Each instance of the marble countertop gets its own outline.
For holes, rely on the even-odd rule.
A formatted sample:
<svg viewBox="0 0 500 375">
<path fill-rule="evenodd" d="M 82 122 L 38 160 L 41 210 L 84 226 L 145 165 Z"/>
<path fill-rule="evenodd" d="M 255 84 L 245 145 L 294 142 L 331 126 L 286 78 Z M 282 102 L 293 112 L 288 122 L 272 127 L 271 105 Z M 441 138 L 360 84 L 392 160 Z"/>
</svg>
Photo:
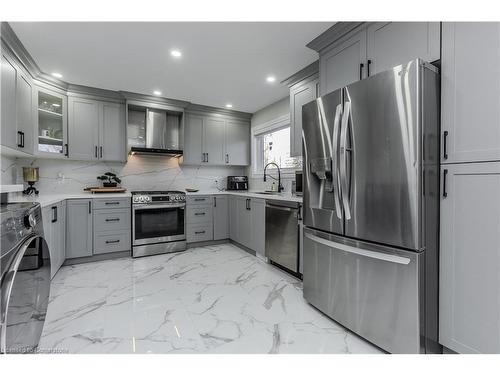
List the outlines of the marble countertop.
<svg viewBox="0 0 500 375">
<path fill-rule="evenodd" d="M 189 196 L 212 195 L 232 195 L 249 197 L 254 198 L 259 198 L 264 199 L 285 201 L 302 203 L 303 200 L 301 196 L 295 196 L 288 192 L 277 194 L 260 194 L 255 191 L 199 191 L 197 192 L 187 192 L 186 195 Z"/>
<path fill-rule="evenodd" d="M 63 200 L 70 199 L 98 199 L 121 198 L 130 198 L 132 193 L 118 193 L 100 194 L 96 194 L 81 192 L 83 193 L 55 194 L 43 194 L 28 196 L 24 196 L 20 194 L 13 196 L 9 197 L 9 202 L 36 202 L 40 203 L 41 207 L 45 207 L 59 202 Z"/>
<path fill-rule="evenodd" d="M 130 192 L 123 193 L 95 194 L 83 192 L 81 193 L 40 194 L 38 195 L 27 196 L 20 194 L 14 194 L 9 197 L 9 202 L 38 202 L 43 207 L 45 207 L 67 199 L 104 199 L 115 198 L 132 197 Z M 197 192 L 186 193 L 187 196 L 214 195 L 232 195 L 274 200 L 302 203 L 302 197 L 293 195 L 289 193 L 273 194 L 274 195 L 261 194 L 251 191 L 201 191 Z"/>
</svg>

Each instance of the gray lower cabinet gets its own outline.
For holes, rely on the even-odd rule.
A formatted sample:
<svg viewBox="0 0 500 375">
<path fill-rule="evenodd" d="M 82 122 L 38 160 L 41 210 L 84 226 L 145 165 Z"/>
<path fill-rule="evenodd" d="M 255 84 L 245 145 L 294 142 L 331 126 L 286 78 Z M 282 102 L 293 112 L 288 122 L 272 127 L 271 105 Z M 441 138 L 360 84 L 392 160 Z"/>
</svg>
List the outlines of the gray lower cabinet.
<svg viewBox="0 0 500 375">
<path fill-rule="evenodd" d="M 188 197 L 186 205 L 186 239 L 188 243 L 190 243 L 213 240 L 214 224 L 213 216 L 212 197 L 210 196 L 191 196 L 193 197 Z"/>
<path fill-rule="evenodd" d="M 439 340 L 442 345 L 460 353 L 500 353 L 500 206 L 498 202 L 500 191 L 500 162 L 492 163 L 472 163 L 443 165 L 441 170 L 442 176 L 440 266 L 440 329 Z"/>
<path fill-rule="evenodd" d="M 252 199 L 251 202 L 252 231 L 253 241 L 253 247 L 252 249 L 256 251 L 256 253 L 264 257 L 265 257 L 265 208 L 266 204 L 264 199 Z"/>
<path fill-rule="evenodd" d="M 131 233 L 131 205 L 130 198 L 97 198 L 93 200 L 93 255 L 100 254 L 125 251 L 130 251 L 132 246 Z"/>
<path fill-rule="evenodd" d="M 230 221 L 230 239 L 262 255 L 265 253 L 265 199 L 231 196 L 229 201 Z"/>
<path fill-rule="evenodd" d="M 66 259 L 65 252 L 65 209 L 66 203 L 63 201 L 43 208 L 42 211 L 42 215 L 44 230 L 44 236 L 49 248 L 51 267 L 51 278 L 53 278 Z"/>
<path fill-rule="evenodd" d="M 92 200 L 90 199 L 71 199 L 66 201 L 66 258 L 69 259 L 83 257 L 92 256 L 93 240 L 92 231 L 93 233 Z"/>
<path fill-rule="evenodd" d="M 214 195 L 213 198 L 213 217 L 214 235 L 213 233 L 214 240 L 220 240 L 229 238 L 229 201 L 228 196 L 222 195 Z"/>
</svg>

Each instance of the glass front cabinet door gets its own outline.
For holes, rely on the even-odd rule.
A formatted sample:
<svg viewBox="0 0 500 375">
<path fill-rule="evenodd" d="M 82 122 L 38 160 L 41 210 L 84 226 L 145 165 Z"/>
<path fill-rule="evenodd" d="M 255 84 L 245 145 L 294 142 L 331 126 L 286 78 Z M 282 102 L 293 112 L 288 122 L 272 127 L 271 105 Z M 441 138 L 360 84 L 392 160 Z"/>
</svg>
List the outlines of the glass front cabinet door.
<svg viewBox="0 0 500 375">
<path fill-rule="evenodd" d="M 55 157 L 68 157 L 67 122 L 67 97 L 63 94 L 37 87 L 35 91 L 36 114 L 37 144 L 37 154 L 49 155 Z"/>
</svg>

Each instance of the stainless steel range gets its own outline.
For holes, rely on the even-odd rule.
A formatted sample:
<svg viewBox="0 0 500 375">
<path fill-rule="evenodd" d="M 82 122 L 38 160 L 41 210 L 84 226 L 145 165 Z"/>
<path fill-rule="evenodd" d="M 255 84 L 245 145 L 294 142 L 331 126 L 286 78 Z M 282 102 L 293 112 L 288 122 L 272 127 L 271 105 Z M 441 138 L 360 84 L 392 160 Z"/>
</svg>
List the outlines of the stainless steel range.
<svg viewBox="0 0 500 375">
<path fill-rule="evenodd" d="M 178 191 L 137 191 L 132 193 L 132 232 L 133 239 L 132 257 L 138 257 L 186 250 L 185 217 L 185 193 Z"/>
</svg>

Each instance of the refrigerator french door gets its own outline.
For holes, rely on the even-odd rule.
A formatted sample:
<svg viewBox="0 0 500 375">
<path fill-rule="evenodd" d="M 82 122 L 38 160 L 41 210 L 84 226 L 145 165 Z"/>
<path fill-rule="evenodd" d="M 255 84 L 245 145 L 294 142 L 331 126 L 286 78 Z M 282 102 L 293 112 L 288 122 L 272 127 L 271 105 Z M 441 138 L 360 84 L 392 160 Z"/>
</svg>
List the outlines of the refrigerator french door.
<svg viewBox="0 0 500 375">
<path fill-rule="evenodd" d="M 305 160 L 304 222 L 306 226 L 304 244 L 304 297 L 311 303 L 350 329 L 390 352 L 413 353 L 437 350 L 437 300 L 439 176 L 439 75 L 436 68 L 418 59 L 349 85 L 303 106 L 303 140 Z M 388 260 L 387 252 L 406 260 L 402 263 Z"/>
</svg>

